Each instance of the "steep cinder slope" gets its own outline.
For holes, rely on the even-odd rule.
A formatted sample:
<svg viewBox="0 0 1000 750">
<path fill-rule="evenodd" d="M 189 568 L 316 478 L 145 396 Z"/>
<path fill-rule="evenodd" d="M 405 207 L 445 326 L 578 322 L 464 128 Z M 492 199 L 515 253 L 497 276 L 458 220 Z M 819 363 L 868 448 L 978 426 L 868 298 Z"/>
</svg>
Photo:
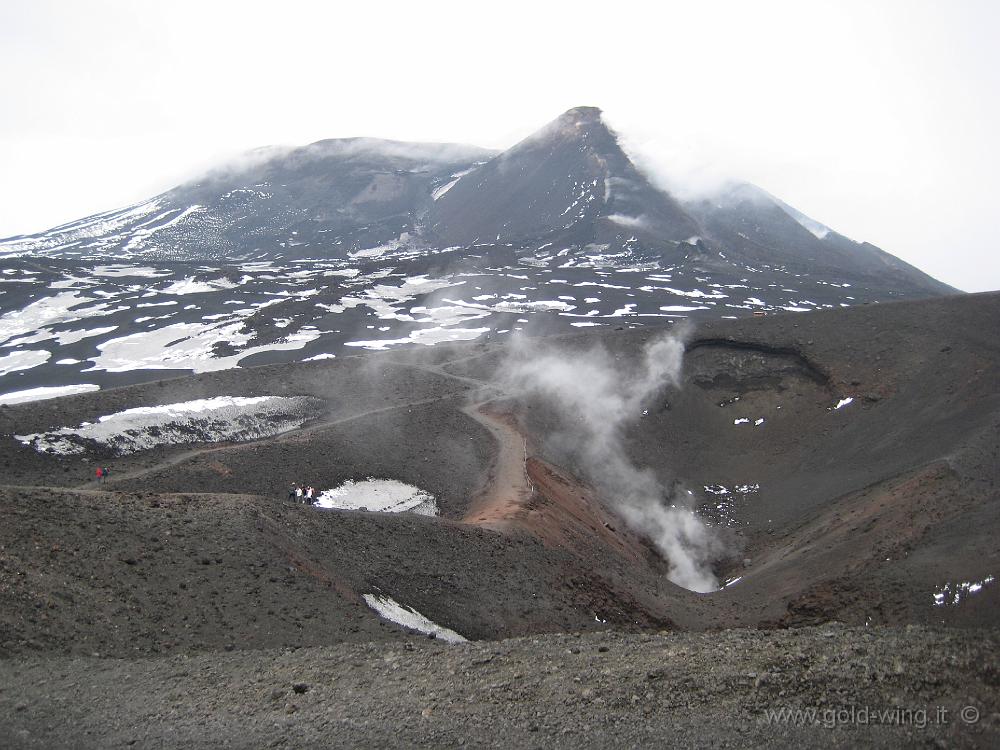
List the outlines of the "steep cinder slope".
<svg viewBox="0 0 1000 750">
<path fill-rule="evenodd" d="M 619 147 L 616 136 L 605 126 L 598 108 L 580 107 L 570 110 L 534 134 L 468 174 L 435 203 L 427 218 L 428 229 L 447 244 L 550 242 L 581 246 L 612 243 L 617 251 L 629 243 L 646 243 L 662 251 L 698 233 L 698 226 L 674 198 L 652 187 Z"/>
<path fill-rule="evenodd" d="M 1000 587 L 994 585 L 1000 563 L 994 540 L 1000 529 L 1000 388 L 1000 347 L 991 332 L 1000 328 L 1000 293 L 928 301 L 902 302 L 811 314 L 698 325 L 690 335 L 682 388 L 666 391 L 635 418 L 627 439 L 636 464 L 654 470 L 679 497 L 691 496 L 704 512 L 736 536 L 731 567 L 719 569 L 723 577 L 743 579 L 712 598 L 721 606 L 739 604 L 727 614 L 740 624 L 810 622 L 831 618 L 853 621 L 987 624 L 1000 615 Z M 554 420 L 541 403 L 524 412 L 527 431 L 538 438 L 549 458 L 581 476 L 595 469 L 577 465 L 546 437 L 572 427 Z M 604 343 L 622 358 L 634 357 L 640 344 L 660 334 L 646 330 L 600 336 Z M 594 337 L 565 337 L 565 347 L 593 346 Z M 955 592 L 963 585 L 975 587 L 975 596 Z"/>
<path fill-rule="evenodd" d="M 326 511 L 257 496 L 204 494 L 144 494 L 0 487 L 0 511 L 5 519 L 0 536 L 0 656 L 36 652 L 128 657 L 161 653 L 314 646 L 346 641 L 401 640 L 424 638 L 383 620 L 364 603 L 363 595 L 387 596 L 469 639 L 492 639 L 543 632 L 594 629 L 603 625 L 594 616 L 623 628 L 669 626 L 648 575 L 641 594 L 615 584 L 601 560 L 586 562 L 568 552 L 551 549 L 528 535 L 510 536 L 418 515 Z"/>
</svg>

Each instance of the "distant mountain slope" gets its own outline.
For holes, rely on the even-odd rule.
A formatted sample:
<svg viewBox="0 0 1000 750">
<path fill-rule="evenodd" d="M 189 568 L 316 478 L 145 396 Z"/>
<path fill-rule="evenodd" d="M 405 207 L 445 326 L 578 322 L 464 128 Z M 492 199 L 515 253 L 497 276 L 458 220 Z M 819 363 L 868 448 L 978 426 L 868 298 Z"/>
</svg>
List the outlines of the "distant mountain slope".
<svg viewBox="0 0 1000 750">
<path fill-rule="evenodd" d="M 735 183 L 713 197 L 687 203 L 685 207 L 702 225 L 707 236 L 729 256 L 753 265 L 793 267 L 800 272 L 847 273 L 873 279 L 881 279 L 888 285 L 935 294 L 956 292 L 953 288 L 936 280 L 907 263 L 866 242 L 855 242 L 805 215 L 756 186 L 746 183 Z"/>
<path fill-rule="evenodd" d="M 0 241 L 0 252 L 57 254 L 74 256 L 118 251 L 184 260 L 273 256 L 292 253 L 343 256 L 350 251 L 394 241 L 413 233 L 416 216 L 430 203 L 433 190 L 453 179 L 453 175 L 489 158 L 494 153 L 477 147 L 452 144 L 408 143 L 365 138 L 322 141 L 297 149 L 265 148 L 248 154 L 243 161 L 221 167 L 143 203 L 61 226 L 43 233 Z"/>
<path fill-rule="evenodd" d="M 90 217 L 40 233 L 0 241 L 0 404 L 159 378 L 163 369 L 200 372 L 458 340 L 493 339 L 523 331 L 552 332 L 826 309 L 951 293 L 956 291 L 870 244 L 853 242 L 751 184 L 734 184 L 707 199 L 685 202 L 655 186 L 623 150 L 596 107 L 572 109 L 503 153 L 454 144 L 408 143 L 361 138 L 322 141 L 296 149 L 265 148 L 140 204 Z"/>
<path fill-rule="evenodd" d="M 373 256 L 402 249 L 413 251 L 497 245 L 532 251 L 553 245 L 571 256 L 649 262 L 707 272 L 744 274 L 747 270 L 780 269 L 789 274 L 820 274 L 881 288 L 886 296 L 932 295 L 956 291 L 872 245 L 848 239 L 751 184 L 737 182 L 709 198 L 684 202 L 654 186 L 628 157 L 596 107 L 576 107 L 502 153 L 456 144 L 410 143 L 364 138 L 326 140 L 296 149 L 267 148 L 136 206 L 89 217 L 42 233 L 0 240 L 0 256 L 38 254 L 80 257 L 116 252 L 177 260 L 236 260 L 305 257 L 332 259 Z"/>
</svg>

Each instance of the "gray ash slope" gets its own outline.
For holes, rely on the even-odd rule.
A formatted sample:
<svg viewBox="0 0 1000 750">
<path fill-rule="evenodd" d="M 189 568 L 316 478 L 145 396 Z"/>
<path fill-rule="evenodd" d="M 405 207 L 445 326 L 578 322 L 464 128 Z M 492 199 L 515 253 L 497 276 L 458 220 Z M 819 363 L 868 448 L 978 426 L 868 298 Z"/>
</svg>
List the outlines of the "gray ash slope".
<svg viewBox="0 0 1000 750">
<path fill-rule="evenodd" d="M 528 748 L 633 747 L 715 748 L 996 747 L 1000 737 L 996 709 L 997 633 L 826 626 L 777 632 L 738 630 L 707 634 L 577 634 L 448 647 L 429 641 L 376 648 L 372 644 L 121 660 L 80 657 L 35 657 L 0 662 L 0 683 L 13 687 L 0 695 L 0 740 L 9 748 L 118 747 L 209 749 L 220 747 L 453 747 Z M 838 711 L 851 707 L 903 718 L 897 721 L 837 721 Z M 800 712 L 798 721 L 768 720 L 768 711 Z M 80 697 L 81 683 L 91 688 Z"/>
<path fill-rule="evenodd" d="M 196 372 L 446 341 L 501 338 L 519 329 L 564 332 L 575 328 L 634 326 L 691 318 L 742 317 L 754 311 L 802 311 L 948 293 L 955 291 L 874 246 L 849 240 L 749 184 L 737 185 L 709 201 L 683 202 L 653 186 L 623 151 L 595 108 L 572 109 L 529 138 L 500 154 L 473 147 L 357 139 L 324 141 L 297 149 L 266 149 L 143 203 L 74 222 L 39 234 L 0 240 L 0 392 L 95 383 L 103 387 L 156 379 L 164 369 Z"/>
<path fill-rule="evenodd" d="M 637 465 L 673 478 L 731 533 L 734 555 L 717 563 L 725 588 L 703 596 L 666 582 L 664 565 L 620 523 L 598 524 L 574 466 L 562 457 L 548 413 L 529 401 L 498 399 L 525 438 L 525 470 L 548 465 L 516 529 L 481 526 L 468 513 L 480 488 L 493 482 L 499 443 L 467 407 L 501 392 L 502 342 L 469 342 L 321 361 L 212 372 L 0 409 L 0 456 L 6 481 L 0 495 L 0 745 L 15 747 L 213 746 L 274 744 L 446 746 L 472 741 L 498 746 L 660 744 L 668 738 L 683 746 L 898 746 L 935 742 L 949 746 L 994 747 L 1000 727 L 996 648 L 1000 426 L 1000 349 L 993 333 L 1000 324 L 1000 293 L 697 324 L 688 343 L 682 384 L 633 419 L 628 448 Z M 161 446 L 118 456 L 92 448 L 84 455 L 41 454 L 8 435 L 19 430 L 42 431 L 127 409 L 224 396 L 256 397 L 265 394 L 321 399 L 303 428 L 252 442 Z M 443 517 L 313 509 L 282 499 L 290 479 L 326 486 L 371 475 L 400 479 L 434 492 Z M 764 709 L 948 708 L 952 723 L 912 726 L 762 724 Z M 476 641 L 448 648 L 378 616 L 363 595 L 382 594 Z M 630 362 L 663 327 L 551 337 L 551 347 L 586 350 L 597 342 Z M 98 487 L 89 475 L 97 461 L 113 466 L 112 480 Z M 965 705 L 982 713 L 975 726 L 953 718 Z"/>
<path fill-rule="evenodd" d="M 8 486 L 0 494 L 5 523 L 0 532 L 0 650 L 119 654 L 219 648 L 231 642 L 266 648 L 401 635 L 364 606 L 361 595 L 378 591 L 473 639 L 561 630 L 652 627 L 699 629 L 817 624 L 833 619 L 853 624 L 994 626 L 1000 609 L 997 533 L 1000 351 L 990 333 L 998 326 L 1000 295 L 991 294 L 701 324 L 689 342 L 682 388 L 664 393 L 630 429 L 628 449 L 636 464 L 687 491 L 728 542 L 715 572 L 731 585 L 705 597 L 665 581 L 665 563 L 615 518 L 615 497 L 597 498 L 605 515 L 596 514 L 581 472 L 551 439 L 561 429 L 538 403 L 509 401 L 509 413 L 522 434 L 536 493 L 517 514 L 518 528 L 499 532 L 469 514 L 481 489 L 493 481 L 499 442 L 466 408 L 477 399 L 496 399 L 503 345 L 474 343 L 203 374 L 0 409 L 0 460 Z M 308 396 L 323 401 L 303 428 L 253 442 L 165 445 L 119 456 L 95 446 L 82 455 L 41 454 L 10 434 L 42 432 L 131 408 L 223 396 Z M 317 510 L 282 500 L 291 480 L 327 488 L 369 476 L 394 478 L 436 495 L 442 518 Z M 553 337 L 551 347 L 588 349 L 597 341 L 629 362 L 661 328 Z M 112 480 L 97 488 L 91 474 L 98 461 L 112 466 Z"/>
<path fill-rule="evenodd" d="M 120 253 L 186 261 L 299 255 L 312 251 L 314 257 L 345 257 L 348 251 L 381 244 L 413 230 L 417 215 L 431 202 L 433 189 L 460 172 L 489 159 L 494 153 L 477 147 L 452 144 L 407 143 L 364 138 L 323 140 L 298 149 L 263 148 L 246 155 L 242 161 L 218 169 L 145 202 L 57 227 L 38 235 L 4 240 L 11 248 L 40 254 L 79 258 L 105 250 L 109 257 L 121 257 Z"/>
</svg>

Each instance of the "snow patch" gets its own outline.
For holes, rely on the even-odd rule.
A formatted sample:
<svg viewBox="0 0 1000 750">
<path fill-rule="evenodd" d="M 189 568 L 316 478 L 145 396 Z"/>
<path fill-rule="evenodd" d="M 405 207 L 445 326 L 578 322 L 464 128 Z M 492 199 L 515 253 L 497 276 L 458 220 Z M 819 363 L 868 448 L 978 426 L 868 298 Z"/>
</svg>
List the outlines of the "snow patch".
<svg viewBox="0 0 1000 750">
<path fill-rule="evenodd" d="M 19 310 L 13 310 L 0 317 L 0 341 L 6 341 L 12 338 L 37 331 L 44 326 L 50 326 L 94 315 L 103 315 L 108 314 L 106 302 L 89 308 L 73 309 L 81 305 L 95 301 L 94 297 L 81 297 L 77 291 L 67 291 L 38 299 Z M 48 334 L 44 338 L 52 338 Z"/>
<path fill-rule="evenodd" d="M 173 283 L 160 291 L 165 294 L 184 295 L 196 293 L 203 293 L 235 288 L 239 285 L 236 282 L 223 278 L 207 281 L 200 281 L 196 280 L 192 277 L 188 277 L 184 279 Z"/>
<path fill-rule="evenodd" d="M 466 642 L 466 638 L 454 631 L 436 624 L 412 608 L 401 605 L 389 597 L 373 594 L 364 594 L 363 597 L 368 606 L 374 610 L 383 618 L 397 624 L 452 644 Z"/>
<path fill-rule="evenodd" d="M 323 508 L 345 510 L 357 510 L 392 513 L 409 512 L 430 516 L 438 516 L 438 508 L 434 496 L 422 489 L 396 480 L 370 478 L 359 481 L 349 480 L 334 489 L 324 491 L 319 496 L 315 506 Z"/>
<path fill-rule="evenodd" d="M 453 328 L 435 327 L 412 331 L 408 337 L 400 339 L 388 339 L 345 342 L 345 346 L 359 347 L 375 351 L 381 351 L 393 346 L 409 344 L 418 344 L 430 346 L 447 341 L 472 340 L 491 330 L 489 327 L 477 328 Z"/>
<path fill-rule="evenodd" d="M 141 369 L 190 369 L 197 373 L 209 372 L 239 367 L 240 361 L 254 354 L 269 351 L 301 349 L 322 334 L 314 330 L 301 330 L 276 343 L 249 347 L 229 356 L 214 356 L 216 344 L 226 344 L 236 347 L 248 344 L 253 334 L 246 332 L 241 317 L 224 323 L 205 324 L 195 323 L 179 323 L 106 341 L 98 345 L 99 354 L 90 370 L 105 370 L 109 372 L 123 372 Z"/>
<path fill-rule="evenodd" d="M 53 338 L 61 345 L 68 345 L 89 338 L 106 334 L 116 330 L 118 326 L 110 326 L 86 330 L 86 329 L 70 331 L 60 332 L 53 334 Z"/>
<path fill-rule="evenodd" d="M 686 312 L 707 309 L 711 309 L 704 306 L 688 306 L 674 305 L 672 306 L 662 306 L 658 309 L 665 312 Z"/>
<path fill-rule="evenodd" d="M 0 404 L 17 404 L 54 398 L 99 390 L 100 386 L 93 384 L 78 384 L 76 385 L 45 387 L 40 387 L 7 393 L 0 395 Z"/>
<path fill-rule="evenodd" d="M 986 586 L 995 582 L 995 577 L 990 575 L 977 582 L 960 582 L 953 584 L 950 582 L 945 583 L 944 586 L 933 593 L 933 606 L 958 605 L 962 600 L 970 595 L 978 593 Z"/>
<path fill-rule="evenodd" d="M 0 357 L 0 377 L 14 372 L 34 368 L 48 361 L 52 355 L 48 351 L 42 350 L 21 350 Z"/>
<path fill-rule="evenodd" d="M 112 449 L 117 455 L 125 455 L 159 446 L 199 442 L 244 441 L 273 436 L 300 427 L 308 418 L 316 400 L 306 397 L 285 397 L 271 396 L 249 397 L 220 396 L 158 406 L 133 408 L 101 417 L 95 422 L 85 422 L 76 427 L 67 427 L 47 432 L 15 436 L 19 441 L 41 453 L 67 455 L 84 453 L 90 440 Z"/>
<path fill-rule="evenodd" d="M 171 272 L 168 270 L 158 269 L 146 266 L 141 267 L 124 265 L 110 265 L 106 266 L 96 266 L 93 270 L 93 275 L 114 278 L 158 278 L 162 276 L 169 276 Z"/>
<path fill-rule="evenodd" d="M 465 175 L 476 169 L 478 165 L 475 165 L 468 169 L 452 174 L 449 182 L 435 189 L 432 193 L 432 200 L 436 201 L 444 195 Z"/>
</svg>

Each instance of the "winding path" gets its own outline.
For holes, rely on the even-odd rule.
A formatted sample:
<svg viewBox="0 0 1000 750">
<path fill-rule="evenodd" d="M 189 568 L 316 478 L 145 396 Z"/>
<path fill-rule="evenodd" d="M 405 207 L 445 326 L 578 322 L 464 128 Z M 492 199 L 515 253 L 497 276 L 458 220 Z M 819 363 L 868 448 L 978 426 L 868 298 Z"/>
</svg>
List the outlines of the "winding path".
<svg viewBox="0 0 1000 750">
<path fill-rule="evenodd" d="M 471 403 L 462 408 L 462 412 L 483 426 L 496 440 L 497 450 L 483 487 L 473 498 L 462 522 L 502 529 L 518 512 L 534 491 L 526 469 L 528 453 L 527 441 L 508 417 L 491 408 L 505 393 L 495 384 L 450 372 L 441 365 L 430 365 L 406 363 L 406 365 L 465 383 L 474 388 Z M 451 360 L 448 364 L 463 360 Z"/>
<path fill-rule="evenodd" d="M 473 499 L 463 519 L 464 522 L 488 526 L 500 525 L 512 518 L 531 497 L 533 489 L 526 470 L 527 450 L 527 440 L 502 416 L 489 410 L 490 401 L 465 407 L 463 412 L 484 426 L 494 437 L 498 446 L 485 486 Z"/>
<path fill-rule="evenodd" d="M 494 528 L 503 528 L 518 512 L 534 491 L 526 470 L 528 451 L 527 441 L 510 419 L 494 408 L 504 393 L 497 385 L 482 380 L 449 372 L 443 366 L 460 360 L 453 360 L 440 365 L 402 362 L 393 363 L 400 366 L 423 370 L 470 386 L 469 403 L 460 410 L 484 427 L 495 438 L 497 449 L 482 488 L 472 499 L 462 522 Z M 68 489 L 102 492 L 115 491 L 116 483 L 141 477 L 174 467 L 196 458 L 233 449 L 235 443 L 213 444 L 179 452 L 149 466 L 114 473 L 105 485 L 96 486 L 92 480 Z M 461 393 L 450 393 L 444 396 L 416 400 L 369 410 L 330 420 L 324 420 L 278 435 L 275 439 L 299 438 L 331 427 L 375 415 L 456 398 Z"/>
</svg>

